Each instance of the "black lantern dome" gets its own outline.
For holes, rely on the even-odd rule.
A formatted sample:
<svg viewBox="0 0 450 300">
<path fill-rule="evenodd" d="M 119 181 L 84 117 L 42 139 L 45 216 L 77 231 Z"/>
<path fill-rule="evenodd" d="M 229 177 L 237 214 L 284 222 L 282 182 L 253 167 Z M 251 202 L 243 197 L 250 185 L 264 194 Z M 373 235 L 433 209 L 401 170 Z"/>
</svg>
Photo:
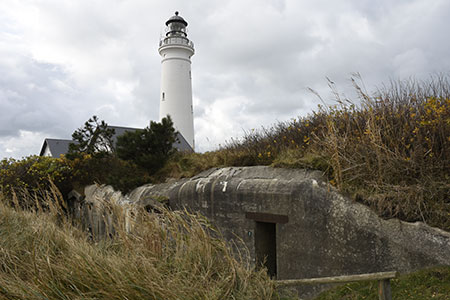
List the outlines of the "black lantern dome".
<svg viewBox="0 0 450 300">
<path fill-rule="evenodd" d="M 174 16 L 170 17 L 166 22 L 167 30 L 166 36 L 182 36 L 186 37 L 187 36 L 186 32 L 186 28 L 188 24 L 184 19 L 180 16 L 178 11 L 176 11 Z"/>
<path fill-rule="evenodd" d="M 175 22 L 180 22 L 184 24 L 186 27 L 188 24 L 180 15 L 179 17 L 179 13 L 180 12 L 176 11 L 174 16 L 173 16 L 170 18 L 169 19 L 166 23 L 167 27 L 170 23 Z"/>
</svg>

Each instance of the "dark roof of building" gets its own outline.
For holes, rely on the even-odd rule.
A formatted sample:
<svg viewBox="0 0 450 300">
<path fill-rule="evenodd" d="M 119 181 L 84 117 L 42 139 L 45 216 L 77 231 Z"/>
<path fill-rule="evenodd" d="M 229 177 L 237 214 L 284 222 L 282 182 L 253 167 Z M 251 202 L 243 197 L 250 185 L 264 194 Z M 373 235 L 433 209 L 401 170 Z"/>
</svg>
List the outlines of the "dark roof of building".
<svg viewBox="0 0 450 300">
<path fill-rule="evenodd" d="M 177 136 L 177 140 L 173 145 L 173 147 L 180 151 L 193 151 L 192 147 L 191 147 L 182 135 L 182 134 L 178 132 Z M 142 128 L 132 128 L 128 127 L 112 126 L 108 126 L 109 129 L 114 129 L 115 133 L 113 137 L 113 142 L 115 145 L 117 141 L 117 137 L 122 135 L 126 132 L 131 131 L 142 130 Z"/>
<path fill-rule="evenodd" d="M 178 132 L 177 136 L 177 140 L 173 145 L 173 147 L 180 151 L 194 152 L 194 150 L 189 144 L 181 133 Z"/>
<path fill-rule="evenodd" d="M 56 139 L 46 138 L 43 144 L 39 155 L 43 156 L 47 147 L 49 148 L 52 157 L 58 158 L 62 154 L 66 154 L 69 149 L 69 144 L 74 142 L 73 140 L 61 139 Z M 180 151 L 193 151 L 192 147 L 188 143 L 182 135 L 181 133 L 177 133 L 177 141 L 173 145 L 173 147 Z M 114 129 L 115 133 L 113 136 L 113 140 L 114 146 L 117 141 L 117 137 L 122 135 L 126 132 L 131 131 L 142 130 L 142 128 L 135 128 L 116 126 L 108 126 L 109 129 Z"/>
<path fill-rule="evenodd" d="M 45 138 L 44 142 L 39 155 L 43 157 L 46 148 L 48 147 L 50 150 L 51 155 L 56 158 L 60 157 L 61 154 L 65 154 L 67 153 L 69 148 L 69 144 L 73 142 L 72 140 L 59 139 L 55 139 Z"/>
<path fill-rule="evenodd" d="M 113 142 L 114 146 L 117 142 L 117 138 L 127 132 L 131 131 L 142 130 L 142 128 L 120 127 L 122 126 L 108 126 L 108 129 L 114 129 Z"/>
</svg>

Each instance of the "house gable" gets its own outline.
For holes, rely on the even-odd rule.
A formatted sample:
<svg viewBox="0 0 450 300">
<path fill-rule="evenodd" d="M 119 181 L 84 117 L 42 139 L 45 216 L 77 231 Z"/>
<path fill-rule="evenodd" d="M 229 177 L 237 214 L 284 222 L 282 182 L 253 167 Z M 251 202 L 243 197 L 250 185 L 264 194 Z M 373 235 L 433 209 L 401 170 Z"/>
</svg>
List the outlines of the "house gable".
<svg viewBox="0 0 450 300">
<path fill-rule="evenodd" d="M 72 140 L 60 139 L 54 139 L 46 138 L 44 141 L 42 148 L 41 146 L 40 156 L 47 156 L 51 157 L 58 158 L 63 154 L 67 153 L 69 148 L 69 144 L 73 142 Z"/>
</svg>

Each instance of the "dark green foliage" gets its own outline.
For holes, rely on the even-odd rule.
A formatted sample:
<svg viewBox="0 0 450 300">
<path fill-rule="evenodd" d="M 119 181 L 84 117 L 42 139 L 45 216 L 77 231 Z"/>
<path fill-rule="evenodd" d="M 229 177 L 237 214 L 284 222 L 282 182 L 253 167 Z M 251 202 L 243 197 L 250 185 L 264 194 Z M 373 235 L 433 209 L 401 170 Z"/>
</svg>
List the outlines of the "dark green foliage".
<svg viewBox="0 0 450 300">
<path fill-rule="evenodd" d="M 85 186 L 95 183 L 112 185 L 116 189 L 125 193 L 141 185 L 154 181 L 150 176 L 163 166 L 174 151 L 172 146 L 175 141 L 176 133 L 170 118 L 164 118 L 161 123 L 152 122 L 149 128 L 132 132 L 128 132 L 118 139 L 119 157 L 113 154 L 114 146 L 112 140 L 115 131 L 108 128 L 106 123 L 93 116 L 85 125 L 74 132 L 73 137 L 74 143 L 72 143 L 68 154 L 59 158 L 33 156 L 27 157 L 21 160 L 5 159 L 0 162 L 0 188 L 5 194 L 9 194 L 13 191 L 26 191 L 31 192 L 48 188 L 49 180 L 65 195 L 73 188 L 83 190 Z"/>
<path fill-rule="evenodd" d="M 132 161 L 124 161 L 113 155 L 99 156 L 92 156 L 87 154 L 70 160 L 64 157 L 56 158 L 48 157 L 32 156 L 26 157 L 20 160 L 6 159 L 0 161 L 0 192 L 6 195 L 11 195 L 11 193 L 33 193 L 50 188 L 52 182 L 65 197 L 74 187 L 83 190 L 85 186 L 95 183 L 112 185 L 116 189 L 125 193 L 137 187 L 152 181 L 147 171 L 137 166 Z M 27 204 L 20 203 L 26 206 Z"/>
<path fill-rule="evenodd" d="M 118 157 L 126 161 L 130 161 L 152 173 L 162 168 L 170 156 L 175 150 L 172 146 L 176 139 L 176 132 L 173 127 L 173 123 L 169 115 L 168 117 L 162 119 L 161 123 L 151 121 L 150 126 L 142 130 L 138 130 L 134 132 L 127 132 L 123 135 L 118 137 L 116 150 Z"/>
<path fill-rule="evenodd" d="M 137 187 L 152 181 L 147 171 L 139 167 L 131 161 L 125 161 L 113 155 L 107 155 L 102 157 L 86 155 L 81 158 L 77 158 L 72 161 L 73 175 L 73 181 L 74 185 L 84 188 L 84 186 L 95 183 L 112 185 L 117 190 L 126 193 Z"/>
<path fill-rule="evenodd" d="M 66 156 L 67 158 L 72 159 L 83 154 L 88 154 L 98 156 L 104 156 L 110 153 L 114 152 L 113 136 L 115 133 L 115 129 L 109 129 L 105 121 L 99 121 L 96 115 L 85 122 L 84 126 L 76 130 L 72 135 L 72 139 L 74 142 L 69 145 L 69 150 Z"/>
</svg>

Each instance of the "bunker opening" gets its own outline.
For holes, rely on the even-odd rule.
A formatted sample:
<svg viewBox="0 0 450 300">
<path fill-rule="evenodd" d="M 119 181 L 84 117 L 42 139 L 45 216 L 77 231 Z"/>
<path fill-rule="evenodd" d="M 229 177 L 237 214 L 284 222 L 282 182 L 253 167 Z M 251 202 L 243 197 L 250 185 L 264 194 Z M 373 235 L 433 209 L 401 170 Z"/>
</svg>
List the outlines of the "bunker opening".
<svg viewBox="0 0 450 300">
<path fill-rule="evenodd" d="M 265 266 L 270 277 L 275 278 L 277 274 L 277 268 L 276 233 L 276 223 L 256 222 L 255 231 L 255 250 L 256 262 L 257 266 Z"/>
<path fill-rule="evenodd" d="M 281 215 L 265 213 L 247 212 L 245 217 L 255 221 L 254 241 L 255 249 L 255 258 L 257 266 L 263 266 L 267 268 L 268 275 L 273 278 L 277 278 L 277 224 L 283 224 L 288 222 L 288 217 L 285 215 Z"/>
</svg>

